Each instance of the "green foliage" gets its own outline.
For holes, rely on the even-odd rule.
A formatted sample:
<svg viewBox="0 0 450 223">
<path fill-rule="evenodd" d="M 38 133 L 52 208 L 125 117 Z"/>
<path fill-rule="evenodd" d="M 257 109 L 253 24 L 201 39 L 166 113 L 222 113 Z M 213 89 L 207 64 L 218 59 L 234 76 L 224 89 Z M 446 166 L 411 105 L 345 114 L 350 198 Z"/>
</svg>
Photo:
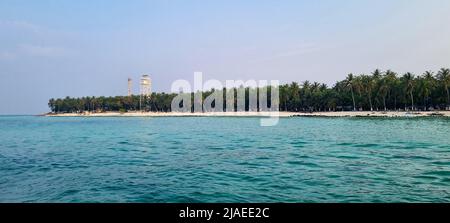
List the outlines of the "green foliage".
<svg viewBox="0 0 450 223">
<path fill-rule="evenodd" d="M 295 82 L 279 86 L 280 98 L 279 111 L 301 111 L 305 112 L 320 111 L 363 110 L 417 110 L 446 109 L 450 104 L 450 70 L 443 68 L 435 74 L 429 70 L 419 77 L 411 73 L 407 73 L 400 77 L 394 72 L 390 70 L 383 72 L 377 69 L 370 75 L 357 75 L 349 74 L 345 80 L 339 81 L 332 87 L 315 82 L 306 81 L 301 84 Z M 136 111 L 169 112 L 171 108 L 171 103 L 176 94 L 154 93 L 149 97 L 132 96 L 65 98 L 61 99 L 50 99 L 48 104 L 52 112 L 59 113 L 101 112 L 114 111 L 124 112 L 129 111 Z M 258 91 L 258 89 L 245 88 L 246 96 L 246 110 L 248 110 L 248 100 L 250 92 Z M 233 91 L 236 97 L 238 89 L 223 89 L 224 97 L 224 109 L 226 109 L 226 91 Z M 210 95 L 212 91 L 203 92 L 203 99 Z M 192 102 L 194 102 L 194 93 L 191 93 Z"/>
</svg>

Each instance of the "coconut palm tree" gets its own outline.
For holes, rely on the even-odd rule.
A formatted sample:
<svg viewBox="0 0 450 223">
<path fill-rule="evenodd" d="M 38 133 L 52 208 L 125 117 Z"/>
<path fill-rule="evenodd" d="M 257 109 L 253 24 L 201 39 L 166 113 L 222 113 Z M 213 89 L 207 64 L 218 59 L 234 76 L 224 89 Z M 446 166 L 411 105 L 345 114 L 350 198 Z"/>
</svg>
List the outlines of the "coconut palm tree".
<svg viewBox="0 0 450 223">
<path fill-rule="evenodd" d="M 411 109 L 414 110 L 414 98 L 413 94 L 414 86 L 414 75 L 412 73 L 408 72 L 403 77 L 405 90 L 410 97 L 411 101 Z"/>
<path fill-rule="evenodd" d="M 386 79 L 387 77 L 387 82 L 389 86 L 390 90 L 388 94 L 389 94 L 389 96 L 390 100 L 388 100 L 393 106 L 394 110 L 397 110 L 397 104 L 398 98 L 402 93 L 401 84 L 401 80 L 397 77 L 397 73 L 396 73 L 391 70 L 387 70 L 385 74 Z M 392 100 L 393 98 L 393 102 Z"/>
<path fill-rule="evenodd" d="M 48 103 L 48 105 L 52 112 L 56 112 L 56 102 L 54 98 L 51 98 Z"/>
<path fill-rule="evenodd" d="M 300 87 L 298 83 L 296 82 L 294 82 L 290 84 L 289 89 L 290 87 L 289 91 L 291 103 L 291 111 L 298 111 L 298 110 L 300 106 L 301 101 L 300 92 Z"/>
<path fill-rule="evenodd" d="M 391 80 L 391 76 L 387 74 L 380 79 L 379 84 L 379 95 L 381 96 L 384 108 L 384 111 L 387 111 L 387 106 L 386 99 L 388 94 L 390 90 Z"/>
<path fill-rule="evenodd" d="M 434 73 L 431 71 L 427 71 L 423 74 L 422 79 L 422 88 L 424 100 L 424 104 L 427 110 L 429 100 L 432 90 L 435 86 L 435 84 Z"/>
<path fill-rule="evenodd" d="M 374 86 L 374 81 L 371 76 L 367 75 L 360 75 L 361 79 L 363 90 L 367 95 L 369 103 L 370 109 L 372 111 L 373 111 L 372 94 L 372 93 Z"/>
<path fill-rule="evenodd" d="M 354 78 L 353 74 L 349 73 L 345 81 L 345 85 L 349 90 L 350 88 L 353 104 L 353 110 L 356 111 L 356 103 L 354 93 Z"/>
<path fill-rule="evenodd" d="M 284 101 L 284 111 L 291 111 L 289 110 L 290 104 L 290 100 L 289 96 L 290 98 L 289 86 L 290 85 L 286 84 L 282 86 L 280 90 L 280 94 L 284 94 L 281 99 Z"/>
<path fill-rule="evenodd" d="M 382 73 L 379 69 L 377 69 L 373 72 L 372 73 L 372 78 L 376 80 L 379 79 L 381 79 Z"/>
<path fill-rule="evenodd" d="M 444 68 L 443 68 L 438 72 L 437 77 L 438 79 L 443 85 L 447 94 L 447 106 L 449 106 L 450 104 L 450 95 L 449 91 L 450 83 L 450 69 Z"/>
</svg>

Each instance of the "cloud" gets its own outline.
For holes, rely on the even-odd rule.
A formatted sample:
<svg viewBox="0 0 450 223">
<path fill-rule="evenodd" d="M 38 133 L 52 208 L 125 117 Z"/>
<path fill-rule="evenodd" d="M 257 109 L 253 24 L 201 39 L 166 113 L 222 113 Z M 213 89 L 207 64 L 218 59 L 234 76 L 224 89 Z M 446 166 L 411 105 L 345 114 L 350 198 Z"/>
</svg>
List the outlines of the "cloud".
<svg viewBox="0 0 450 223">
<path fill-rule="evenodd" d="M 34 45 L 28 44 L 20 44 L 18 48 L 19 52 L 20 53 L 28 56 L 45 57 L 57 57 L 67 55 L 68 51 L 67 49 L 61 47 L 53 46 Z"/>
<path fill-rule="evenodd" d="M 323 49 L 323 47 L 319 47 L 317 44 L 311 43 L 303 43 L 305 44 L 300 44 L 296 46 L 288 47 L 283 47 L 282 49 L 278 49 L 274 50 L 268 54 L 269 56 L 253 61 L 254 62 L 267 62 L 277 60 L 283 60 L 289 58 L 302 56 L 311 53 L 319 51 Z"/>
<path fill-rule="evenodd" d="M 12 60 L 16 58 L 16 55 L 10 52 L 6 51 L 4 52 L 0 52 L 0 60 Z"/>
<path fill-rule="evenodd" d="M 303 44 L 288 50 L 284 51 L 274 55 L 272 59 L 282 58 L 287 57 L 293 57 L 317 51 L 319 48 L 317 45 L 313 44 Z"/>
<path fill-rule="evenodd" d="M 43 28 L 35 24 L 24 21 L 16 21 L 0 20 L 0 29 L 11 29 L 22 30 L 37 33 L 41 32 L 43 29 Z"/>
<path fill-rule="evenodd" d="M 71 51 L 71 50 L 62 47 L 54 46 L 35 45 L 29 44 L 20 44 L 12 51 L 4 51 L 0 52 L 0 60 L 4 61 L 7 60 L 14 60 L 19 58 L 28 57 L 44 57 L 48 58 L 50 57 L 54 58 L 59 57 L 70 55 Z"/>
<path fill-rule="evenodd" d="M 24 21 L 18 21 L 0 20 L 0 32 L 5 35 L 0 36 L 7 41 L 0 42 L 0 60 L 13 60 L 25 57 L 59 57 L 68 55 L 71 51 L 65 46 L 61 46 L 61 41 L 68 37 L 65 33 L 28 22 Z"/>
</svg>

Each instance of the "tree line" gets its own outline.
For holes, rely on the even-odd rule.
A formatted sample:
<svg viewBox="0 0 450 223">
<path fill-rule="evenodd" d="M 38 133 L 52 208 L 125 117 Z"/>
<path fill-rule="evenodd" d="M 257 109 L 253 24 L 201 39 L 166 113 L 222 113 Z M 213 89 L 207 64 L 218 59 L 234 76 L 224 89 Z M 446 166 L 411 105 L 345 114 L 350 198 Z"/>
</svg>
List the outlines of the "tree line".
<svg viewBox="0 0 450 223">
<path fill-rule="evenodd" d="M 294 82 L 279 86 L 279 107 L 280 111 L 300 112 L 357 110 L 374 111 L 413 110 L 421 111 L 432 110 L 442 110 L 449 109 L 450 103 L 450 69 L 443 68 L 436 72 L 428 71 L 419 76 L 408 72 L 402 75 L 390 70 L 384 71 L 376 70 L 370 74 L 364 74 L 358 75 L 348 74 L 344 80 L 339 81 L 331 87 L 321 83 L 305 81 L 301 83 Z M 172 99 L 178 94 L 153 93 L 148 97 L 142 97 L 138 95 L 109 97 L 93 97 L 50 99 L 48 105 L 53 113 L 101 112 L 114 111 L 122 112 L 135 111 L 170 112 Z M 246 110 L 248 110 L 248 99 L 251 92 L 259 90 L 246 87 L 245 91 L 246 97 Z M 203 92 L 203 100 L 216 90 Z M 222 89 L 224 93 L 224 109 L 226 108 L 225 89 Z M 233 89 L 236 96 L 237 89 Z M 192 102 L 194 97 L 192 92 Z"/>
</svg>

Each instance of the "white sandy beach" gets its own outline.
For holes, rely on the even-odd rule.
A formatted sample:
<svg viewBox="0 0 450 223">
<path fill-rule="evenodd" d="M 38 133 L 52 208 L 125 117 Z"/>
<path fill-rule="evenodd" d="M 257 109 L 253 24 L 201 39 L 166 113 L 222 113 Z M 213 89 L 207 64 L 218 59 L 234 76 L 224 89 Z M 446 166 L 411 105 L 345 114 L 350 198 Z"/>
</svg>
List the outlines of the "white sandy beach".
<svg viewBox="0 0 450 223">
<path fill-rule="evenodd" d="M 414 112 L 394 111 L 382 112 L 378 111 L 374 112 L 368 111 L 357 111 L 355 112 L 349 111 L 343 112 L 315 112 L 311 113 L 293 112 L 221 112 L 199 113 L 190 113 L 168 112 L 128 112 L 124 113 L 114 112 L 92 113 L 89 112 L 81 113 L 46 114 L 45 116 L 52 117 L 266 117 L 270 116 L 289 117 L 428 117 L 433 116 L 450 117 L 450 111 L 440 111 L 434 112 L 428 111 Z"/>
</svg>

